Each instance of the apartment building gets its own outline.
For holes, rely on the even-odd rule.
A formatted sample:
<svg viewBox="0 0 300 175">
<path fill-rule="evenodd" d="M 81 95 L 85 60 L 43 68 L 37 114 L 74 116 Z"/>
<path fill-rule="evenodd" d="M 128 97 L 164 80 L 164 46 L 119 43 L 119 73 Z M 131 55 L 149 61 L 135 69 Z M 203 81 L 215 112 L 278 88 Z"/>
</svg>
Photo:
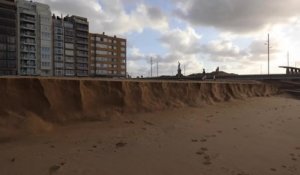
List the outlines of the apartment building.
<svg viewBox="0 0 300 175">
<path fill-rule="evenodd" d="M 19 0 L 17 3 L 18 13 L 18 47 L 18 59 L 18 71 L 20 75 L 36 75 L 38 74 L 37 65 L 38 67 L 37 58 L 37 16 L 35 8 L 35 6 L 32 2 L 28 2 L 23 0 Z"/>
<path fill-rule="evenodd" d="M 70 33 L 67 34 L 65 28 L 65 35 L 71 35 L 68 37 L 70 41 L 68 44 L 65 39 L 65 48 L 73 49 L 73 52 L 70 50 L 68 55 L 71 61 L 71 57 L 72 55 L 74 59 L 75 69 L 75 75 L 79 77 L 85 77 L 89 75 L 88 72 L 88 63 L 89 55 L 88 48 L 89 28 L 89 24 L 87 18 L 85 18 L 77 16 L 72 16 L 70 17 L 68 16 L 64 18 L 64 24 L 68 23 L 69 31 Z M 65 56 L 67 56 L 67 51 L 65 50 Z M 73 44 L 70 42 L 73 41 Z"/>
<path fill-rule="evenodd" d="M 20 75 L 33 75 L 52 76 L 52 27 L 51 13 L 50 9 L 48 5 L 29 1 L 22 0 L 18 0 L 17 3 L 18 27 L 18 46 L 19 51 L 18 54 L 19 62 L 18 67 Z"/>
<path fill-rule="evenodd" d="M 51 76 L 53 75 L 52 68 L 52 56 L 53 58 L 52 51 L 52 20 L 50 8 L 48 5 L 40 3 L 35 3 L 37 15 L 37 28 L 38 26 L 37 35 L 37 44 L 38 48 L 37 49 L 39 74 L 42 76 Z"/>
<path fill-rule="evenodd" d="M 1 0 L 0 3 L 0 76 L 3 75 L 17 75 L 17 28 L 16 26 L 17 22 L 16 7 L 16 3 L 12 0 Z"/>
<path fill-rule="evenodd" d="M 90 76 L 94 76 L 117 77 L 126 77 L 126 39 L 119 38 L 115 36 L 108 36 L 104 34 L 106 33 L 100 34 L 92 34 L 92 32 L 89 36 L 89 72 Z"/>
<path fill-rule="evenodd" d="M 54 76 L 61 76 L 59 77 L 65 76 L 65 67 L 64 48 L 64 27 L 63 18 L 61 17 L 56 17 L 54 14 L 52 18 L 53 26 L 53 72 Z"/>
<path fill-rule="evenodd" d="M 64 48 L 65 72 L 65 76 L 76 76 L 76 72 L 75 51 L 75 46 L 74 48 L 75 42 L 75 30 L 74 25 L 72 21 L 69 20 L 71 19 L 67 17 L 65 18 L 64 19 Z"/>
</svg>

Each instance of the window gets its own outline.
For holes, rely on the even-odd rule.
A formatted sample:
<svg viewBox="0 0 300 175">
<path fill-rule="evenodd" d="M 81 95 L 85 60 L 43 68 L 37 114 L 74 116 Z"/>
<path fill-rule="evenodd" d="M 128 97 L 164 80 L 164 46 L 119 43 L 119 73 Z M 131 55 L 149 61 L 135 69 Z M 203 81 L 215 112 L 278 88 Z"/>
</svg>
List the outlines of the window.
<svg viewBox="0 0 300 175">
<path fill-rule="evenodd" d="M 74 51 L 72 50 L 65 50 L 65 54 L 70 56 L 74 56 Z"/>
<path fill-rule="evenodd" d="M 74 44 L 66 43 L 65 46 L 66 49 L 74 49 Z"/>
<path fill-rule="evenodd" d="M 121 57 L 126 57 L 126 54 L 125 53 L 121 53 Z"/>
<path fill-rule="evenodd" d="M 99 48 L 107 48 L 107 45 L 103 44 L 97 44 L 96 47 Z"/>
<path fill-rule="evenodd" d="M 107 55 L 109 53 L 106 51 L 101 51 L 97 50 L 96 53 L 102 55 Z"/>
<path fill-rule="evenodd" d="M 125 46 L 126 44 L 125 40 L 124 42 L 123 40 L 121 43 L 122 46 Z"/>
</svg>

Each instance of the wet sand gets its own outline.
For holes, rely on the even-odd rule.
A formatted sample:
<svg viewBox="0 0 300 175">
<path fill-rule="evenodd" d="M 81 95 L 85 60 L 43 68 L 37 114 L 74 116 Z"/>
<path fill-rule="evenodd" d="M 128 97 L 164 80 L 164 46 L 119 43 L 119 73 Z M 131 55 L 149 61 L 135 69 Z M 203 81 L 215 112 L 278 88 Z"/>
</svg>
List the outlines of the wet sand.
<svg viewBox="0 0 300 175">
<path fill-rule="evenodd" d="M 206 105 L 200 108 L 185 108 L 161 112 L 140 114 L 113 118 L 109 121 L 102 122 L 80 123 L 64 126 L 55 126 L 52 132 L 27 136 L 21 138 L 0 140 L 0 175 L 41 175 L 45 174 L 82 175 L 96 175 L 100 174 L 111 175 L 150 175 L 154 174 L 159 175 L 195 175 L 270 175 L 300 175 L 300 101 L 295 99 L 283 97 L 263 97 L 239 100 L 213 105 Z"/>
</svg>

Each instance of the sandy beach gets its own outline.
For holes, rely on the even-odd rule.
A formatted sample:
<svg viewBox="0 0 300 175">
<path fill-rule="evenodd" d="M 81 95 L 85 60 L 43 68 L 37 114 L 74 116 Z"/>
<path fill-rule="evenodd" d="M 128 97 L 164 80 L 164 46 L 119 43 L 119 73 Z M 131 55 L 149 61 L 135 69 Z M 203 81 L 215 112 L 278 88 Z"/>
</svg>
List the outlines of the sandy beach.
<svg viewBox="0 0 300 175">
<path fill-rule="evenodd" d="M 31 133 L 18 138 L 1 140 L 0 147 L 0 174 L 7 175 L 29 175 L 60 174 L 73 175 L 78 174 L 94 175 L 98 174 L 113 175 L 153 174 L 162 175 L 170 174 L 175 175 L 187 174 L 192 175 L 214 175 L 218 174 L 227 175 L 258 175 L 265 174 L 296 175 L 300 173 L 300 100 L 282 96 L 273 97 L 258 97 L 245 100 L 238 100 L 195 108 L 189 107 L 152 113 L 144 113 L 112 118 L 108 121 L 80 123 L 62 126 L 52 126 L 48 132 L 41 132 L 33 129 Z"/>
</svg>

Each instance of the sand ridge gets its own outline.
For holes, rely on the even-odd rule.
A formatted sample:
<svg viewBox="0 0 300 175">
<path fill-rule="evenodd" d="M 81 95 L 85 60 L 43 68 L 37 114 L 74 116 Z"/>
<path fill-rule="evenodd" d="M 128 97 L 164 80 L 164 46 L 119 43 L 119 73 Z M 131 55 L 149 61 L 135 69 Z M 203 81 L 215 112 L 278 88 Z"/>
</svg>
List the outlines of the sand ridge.
<svg viewBox="0 0 300 175">
<path fill-rule="evenodd" d="M 66 123 L 74 121 L 78 121 L 109 120 L 112 116 L 116 116 L 133 113 L 157 111 L 189 106 L 198 106 L 237 99 L 241 99 L 249 97 L 268 96 L 278 93 L 278 89 L 274 86 L 261 83 L 220 83 L 198 82 L 146 81 L 126 81 L 86 79 L 65 79 L 43 78 L 0 78 L 0 106 L 0 126 L 15 125 L 33 115 L 38 117 L 45 121 L 59 123 Z"/>
</svg>

